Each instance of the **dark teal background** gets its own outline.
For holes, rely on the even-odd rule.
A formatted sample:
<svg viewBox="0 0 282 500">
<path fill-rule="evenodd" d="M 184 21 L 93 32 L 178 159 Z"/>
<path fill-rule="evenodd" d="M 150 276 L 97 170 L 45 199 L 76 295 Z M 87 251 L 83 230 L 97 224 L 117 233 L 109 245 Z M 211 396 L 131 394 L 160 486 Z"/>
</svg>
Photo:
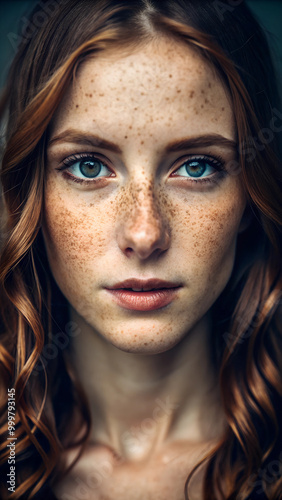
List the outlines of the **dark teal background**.
<svg viewBox="0 0 282 500">
<path fill-rule="evenodd" d="M 8 67 L 15 53 L 17 37 L 17 33 L 21 31 L 25 23 L 25 17 L 28 17 L 31 8 L 35 5 L 37 0 L 0 0 L 0 88 L 3 87 Z M 280 82 L 282 82 L 282 0 L 247 0 L 247 3 L 257 16 L 260 22 L 269 34 L 270 43 L 273 50 L 275 61 Z"/>
</svg>

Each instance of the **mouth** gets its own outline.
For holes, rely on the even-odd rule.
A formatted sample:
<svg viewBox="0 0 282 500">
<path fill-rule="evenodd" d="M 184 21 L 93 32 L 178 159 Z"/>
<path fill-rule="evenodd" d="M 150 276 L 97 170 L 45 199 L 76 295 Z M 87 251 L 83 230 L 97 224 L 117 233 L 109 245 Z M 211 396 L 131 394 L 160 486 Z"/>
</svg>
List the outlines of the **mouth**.
<svg viewBox="0 0 282 500">
<path fill-rule="evenodd" d="M 176 298 L 178 290 L 183 286 L 179 283 L 170 282 L 157 279 L 142 280 L 136 279 L 129 279 L 116 284 L 110 287 L 106 287 L 106 289 L 112 296 L 115 302 L 121 307 L 129 310 L 142 311 L 150 311 L 162 308 L 168 305 Z"/>
</svg>

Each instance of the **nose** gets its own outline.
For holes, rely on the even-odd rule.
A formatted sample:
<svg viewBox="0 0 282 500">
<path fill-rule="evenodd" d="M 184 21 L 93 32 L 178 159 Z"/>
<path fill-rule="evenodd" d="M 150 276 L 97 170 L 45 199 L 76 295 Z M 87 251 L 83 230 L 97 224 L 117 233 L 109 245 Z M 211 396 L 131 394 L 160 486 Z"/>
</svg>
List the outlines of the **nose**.
<svg viewBox="0 0 282 500">
<path fill-rule="evenodd" d="M 164 212 L 155 198 L 152 187 L 148 186 L 147 189 L 141 189 L 137 187 L 135 192 L 131 191 L 130 200 L 127 200 L 127 208 L 124 213 L 118 226 L 117 240 L 120 248 L 127 257 L 137 256 L 142 261 L 153 255 L 159 255 L 164 252 L 169 248 L 171 239 L 170 232 L 170 228 Z"/>
</svg>

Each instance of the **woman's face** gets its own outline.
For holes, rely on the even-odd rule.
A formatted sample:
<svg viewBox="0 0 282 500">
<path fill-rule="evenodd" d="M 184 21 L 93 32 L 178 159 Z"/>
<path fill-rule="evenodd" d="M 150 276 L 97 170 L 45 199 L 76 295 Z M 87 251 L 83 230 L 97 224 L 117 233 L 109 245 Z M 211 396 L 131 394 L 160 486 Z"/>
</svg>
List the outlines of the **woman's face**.
<svg viewBox="0 0 282 500">
<path fill-rule="evenodd" d="M 45 195 L 44 237 L 49 261 L 54 277 L 73 310 L 98 333 L 115 346 L 126 351 L 144 353 L 162 352 L 174 346 L 205 318 L 207 313 L 228 282 L 233 266 L 236 242 L 245 206 L 245 199 L 239 175 L 234 175 L 228 165 L 236 156 L 234 119 L 227 92 L 213 70 L 195 50 L 169 39 L 160 39 L 126 55 L 118 51 L 106 52 L 83 63 L 73 84 L 68 91 L 53 120 L 48 153 L 48 170 Z"/>
</svg>

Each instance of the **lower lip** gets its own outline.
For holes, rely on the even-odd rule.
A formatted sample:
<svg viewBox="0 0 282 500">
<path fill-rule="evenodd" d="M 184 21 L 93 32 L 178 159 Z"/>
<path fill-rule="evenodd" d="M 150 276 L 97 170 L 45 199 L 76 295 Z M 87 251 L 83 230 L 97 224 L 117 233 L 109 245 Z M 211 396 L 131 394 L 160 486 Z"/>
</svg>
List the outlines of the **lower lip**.
<svg viewBox="0 0 282 500">
<path fill-rule="evenodd" d="M 124 308 L 129 310 L 142 311 L 150 311 L 159 309 L 168 305 L 173 301 L 177 294 L 179 287 L 173 288 L 154 290 L 150 291 L 135 292 L 131 290 L 119 289 L 114 290 L 110 289 L 106 290 L 114 297 L 116 303 L 120 306 Z"/>
</svg>

